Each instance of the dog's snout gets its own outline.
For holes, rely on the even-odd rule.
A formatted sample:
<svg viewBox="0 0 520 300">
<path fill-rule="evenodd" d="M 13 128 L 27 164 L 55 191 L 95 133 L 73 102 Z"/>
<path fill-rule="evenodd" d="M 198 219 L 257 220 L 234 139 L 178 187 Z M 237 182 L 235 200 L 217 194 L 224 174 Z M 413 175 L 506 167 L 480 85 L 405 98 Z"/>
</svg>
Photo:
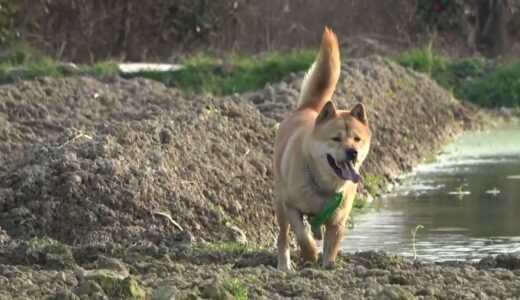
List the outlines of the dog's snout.
<svg viewBox="0 0 520 300">
<path fill-rule="evenodd" d="M 347 159 L 352 160 L 353 160 L 357 159 L 358 153 L 359 152 L 355 149 L 350 148 L 352 149 L 347 149 L 346 152 Z"/>
</svg>

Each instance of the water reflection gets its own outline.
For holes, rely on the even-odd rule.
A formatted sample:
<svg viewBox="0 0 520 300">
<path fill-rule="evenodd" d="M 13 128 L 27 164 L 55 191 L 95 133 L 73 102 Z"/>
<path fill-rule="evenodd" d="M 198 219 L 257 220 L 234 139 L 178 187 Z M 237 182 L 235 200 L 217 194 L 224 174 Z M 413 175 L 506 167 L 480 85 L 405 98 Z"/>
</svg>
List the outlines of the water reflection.
<svg viewBox="0 0 520 300">
<path fill-rule="evenodd" d="M 342 245 L 342 250 L 351 251 L 379 249 L 413 258 L 411 230 L 419 224 L 425 226 L 417 232 L 416 241 L 417 256 L 421 259 L 441 261 L 448 260 L 475 260 L 490 254 L 520 251 L 520 125 L 512 124 L 495 129 L 491 131 L 468 134 L 446 147 L 436 162 L 419 166 L 414 173 L 405 178 L 402 185 L 398 187 L 390 194 L 375 203 L 374 211 L 356 218 L 356 227 L 348 231 Z"/>
</svg>

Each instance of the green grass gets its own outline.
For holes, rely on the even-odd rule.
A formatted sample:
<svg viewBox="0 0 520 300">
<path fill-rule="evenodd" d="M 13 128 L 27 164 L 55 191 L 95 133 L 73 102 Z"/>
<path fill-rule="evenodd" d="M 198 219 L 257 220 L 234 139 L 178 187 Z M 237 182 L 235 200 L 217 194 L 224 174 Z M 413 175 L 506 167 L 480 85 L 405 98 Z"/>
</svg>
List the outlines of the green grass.
<svg viewBox="0 0 520 300">
<path fill-rule="evenodd" d="M 428 75 L 444 88 L 451 91 L 456 98 L 470 101 L 476 104 L 486 107 L 520 107 L 520 60 L 516 60 L 505 62 L 494 62 L 483 58 L 477 57 L 465 58 L 452 61 L 445 56 L 433 52 L 430 46 L 422 49 L 415 49 L 392 57 L 397 63 Z"/>
<path fill-rule="evenodd" d="M 283 54 L 274 53 L 258 57 L 244 57 L 230 55 L 221 59 L 198 54 L 181 63 L 186 67 L 181 70 L 169 72 L 142 71 L 127 77 L 143 77 L 162 82 L 168 86 L 175 87 L 190 93 L 210 93 L 216 95 L 229 95 L 235 93 L 240 93 L 264 87 L 266 83 L 277 83 L 290 73 L 303 71 L 309 68 L 315 58 L 317 52 L 313 50 L 301 50 Z M 26 46 L 15 46 L 0 53 L 0 83 L 8 83 L 17 78 L 30 80 L 45 76 L 56 77 L 62 77 L 68 75 L 60 63 Z M 99 77 L 118 73 L 117 62 L 107 61 L 87 66 L 80 66 L 80 74 L 84 74 Z"/>
<path fill-rule="evenodd" d="M 112 61 L 107 61 L 103 62 L 100 62 L 93 65 L 88 68 L 87 69 L 87 73 L 90 75 L 98 77 L 111 75 L 119 73 L 118 72 L 118 67 L 116 62 Z"/>
<path fill-rule="evenodd" d="M 275 83 L 280 81 L 291 72 L 297 72 L 305 70 L 309 68 L 315 58 L 316 52 L 308 50 L 303 50 L 284 54 L 270 54 L 262 58 L 231 56 L 225 58 L 221 60 L 201 55 L 193 57 L 184 62 L 185 68 L 181 70 L 172 72 L 157 72 L 147 71 L 132 75 L 132 77 L 139 76 L 156 80 L 164 83 L 169 86 L 175 87 L 191 93 L 210 93 L 216 95 L 229 95 L 235 93 L 240 93 L 261 88 L 267 83 Z"/>
<path fill-rule="evenodd" d="M 64 65 L 26 46 L 15 46 L 0 53 L 0 83 L 8 83 L 16 79 L 31 80 L 45 76 L 52 77 L 61 77 L 69 75 L 70 70 L 64 69 Z M 85 66 L 79 66 L 78 74 L 84 74 L 99 77 L 118 73 L 117 64 L 111 61 L 107 61 Z"/>
<path fill-rule="evenodd" d="M 227 290 L 233 295 L 235 299 L 240 300 L 247 300 L 249 291 L 247 286 L 246 286 L 237 278 L 229 278 L 223 282 L 223 287 Z"/>
<path fill-rule="evenodd" d="M 368 192 L 372 195 L 375 195 L 385 189 L 387 185 L 387 182 L 384 176 L 368 172 L 364 174 L 363 179 L 363 185 Z"/>
<path fill-rule="evenodd" d="M 362 211 L 367 208 L 368 204 L 368 199 L 364 196 L 360 194 L 357 194 L 354 200 L 353 207 L 354 209 L 358 211 Z"/>
</svg>

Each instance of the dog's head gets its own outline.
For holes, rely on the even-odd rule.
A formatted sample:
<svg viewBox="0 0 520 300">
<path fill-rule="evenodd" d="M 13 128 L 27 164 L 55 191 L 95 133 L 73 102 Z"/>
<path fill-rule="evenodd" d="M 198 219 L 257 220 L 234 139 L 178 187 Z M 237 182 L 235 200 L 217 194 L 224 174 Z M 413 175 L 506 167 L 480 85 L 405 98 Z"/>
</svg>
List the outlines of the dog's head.
<svg viewBox="0 0 520 300">
<path fill-rule="evenodd" d="M 313 157 L 318 160 L 322 170 L 332 175 L 333 173 L 339 180 L 349 180 L 356 183 L 360 180 L 359 167 L 366 157 L 369 151 L 372 133 L 369 127 L 365 107 L 360 103 L 354 106 L 350 111 L 344 110 L 337 110 L 333 103 L 329 100 L 321 110 L 315 121 L 314 129 L 312 133 L 312 145 L 311 149 Z"/>
</svg>

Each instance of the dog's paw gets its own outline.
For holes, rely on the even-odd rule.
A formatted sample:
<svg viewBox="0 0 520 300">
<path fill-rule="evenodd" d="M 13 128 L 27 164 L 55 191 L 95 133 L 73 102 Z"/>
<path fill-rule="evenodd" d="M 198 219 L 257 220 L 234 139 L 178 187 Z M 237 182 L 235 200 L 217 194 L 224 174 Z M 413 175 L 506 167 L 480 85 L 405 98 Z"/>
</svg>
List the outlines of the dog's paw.
<svg viewBox="0 0 520 300">
<path fill-rule="evenodd" d="M 281 263 L 279 262 L 277 266 L 277 269 L 283 272 L 286 272 L 291 271 L 291 267 L 290 263 Z"/>
<path fill-rule="evenodd" d="M 337 265 L 333 261 L 331 262 L 323 262 L 322 267 L 327 270 L 333 270 L 337 268 Z"/>
</svg>

